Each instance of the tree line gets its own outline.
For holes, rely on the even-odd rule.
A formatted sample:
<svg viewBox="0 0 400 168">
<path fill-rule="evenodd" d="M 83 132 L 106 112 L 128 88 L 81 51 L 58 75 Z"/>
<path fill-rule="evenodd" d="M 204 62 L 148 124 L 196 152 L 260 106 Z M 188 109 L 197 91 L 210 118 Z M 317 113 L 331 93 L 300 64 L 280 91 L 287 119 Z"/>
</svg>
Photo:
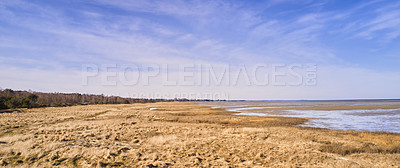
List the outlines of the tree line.
<svg viewBox="0 0 400 168">
<path fill-rule="evenodd" d="M 89 94 L 71 93 L 48 93 L 25 91 L 15 91 L 11 89 L 0 90 L 0 109 L 28 108 L 47 107 L 52 107 L 69 106 L 76 105 L 99 104 L 119 104 L 142 103 L 154 102 L 165 101 L 169 101 L 162 99 L 151 99 L 129 98 L 125 98 L 117 96 L 109 96 Z"/>
</svg>

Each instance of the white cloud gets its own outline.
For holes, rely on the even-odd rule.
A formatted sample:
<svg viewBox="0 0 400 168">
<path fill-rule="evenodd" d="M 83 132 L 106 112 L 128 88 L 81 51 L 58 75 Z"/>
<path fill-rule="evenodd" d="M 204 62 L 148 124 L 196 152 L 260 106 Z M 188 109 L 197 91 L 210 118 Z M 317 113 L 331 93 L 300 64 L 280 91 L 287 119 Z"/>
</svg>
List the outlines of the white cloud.
<svg viewBox="0 0 400 168">
<path fill-rule="evenodd" d="M 379 40 L 386 43 L 390 42 L 399 37 L 398 33 L 400 30 L 398 25 L 400 24 L 400 13 L 398 9 L 400 3 L 390 3 L 383 5 L 377 6 L 375 10 L 365 8 L 383 1 L 379 0 L 376 1 L 371 1 L 357 6 L 346 12 L 348 15 L 347 19 L 351 19 L 341 30 L 341 32 L 354 34 L 356 38 L 361 38 L 369 40 Z M 369 11 L 361 16 L 361 17 L 357 15 L 361 12 Z"/>
<path fill-rule="evenodd" d="M 182 1 L 178 0 L 170 1 L 152 1 L 138 0 L 134 2 L 130 1 L 118 0 L 111 1 L 103 0 L 98 0 L 97 3 L 101 3 L 109 5 L 130 11 L 142 12 L 146 12 L 160 14 L 184 15 L 207 15 L 211 13 L 219 7 L 221 7 L 221 2 L 213 1 L 204 2 L 202 1 Z"/>
<path fill-rule="evenodd" d="M 82 84 L 81 75 L 80 71 L 74 71 L 62 69 L 49 71 L 29 68 L 18 68 L 7 66 L 1 66 L 0 73 L 2 80 L 0 83 L 1 88 L 24 89 L 30 89 L 38 91 L 55 92 L 72 92 L 105 94 L 125 96 L 140 95 L 153 97 L 156 95 L 182 95 L 192 93 L 199 95 L 202 93 L 214 93 L 228 95 L 228 99 L 257 99 L 261 100 L 272 99 L 344 99 L 367 98 L 397 98 L 400 92 L 397 85 L 400 81 L 399 72 L 380 72 L 368 70 L 360 68 L 347 68 L 335 66 L 318 66 L 317 75 L 317 84 L 314 86 L 275 86 L 270 81 L 268 85 L 260 86 L 254 85 L 248 86 L 245 78 L 239 78 L 238 85 L 222 82 L 221 86 L 214 84 L 210 86 L 203 85 L 197 86 L 185 86 L 181 85 L 171 86 L 164 85 L 162 77 L 162 73 L 156 77 L 151 79 L 151 85 L 147 86 L 140 85 L 123 85 L 119 82 L 117 86 L 107 86 L 103 85 L 98 81 L 99 77 L 88 79 L 91 81 L 96 80 L 96 82 L 86 86 Z M 178 81 L 180 71 L 169 71 L 169 80 L 173 80 Z M 237 72 L 234 70 L 229 72 L 234 77 Z M 197 80 L 193 78 L 188 80 Z"/>
</svg>

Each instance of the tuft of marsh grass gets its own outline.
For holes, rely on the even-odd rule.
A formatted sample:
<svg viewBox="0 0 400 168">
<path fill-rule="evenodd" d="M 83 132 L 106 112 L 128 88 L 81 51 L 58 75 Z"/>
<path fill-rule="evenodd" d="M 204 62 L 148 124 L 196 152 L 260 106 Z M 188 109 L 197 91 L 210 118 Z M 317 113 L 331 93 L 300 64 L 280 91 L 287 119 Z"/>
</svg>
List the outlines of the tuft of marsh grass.
<svg viewBox="0 0 400 168">
<path fill-rule="evenodd" d="M 342 155 L 348 155 L 356 153 L 374 153 L 389 154 L 400 153 L 400 146 L 386 146 L 382 147 L 377 145 L 371 144 L 365 144 L 361 146 L 358 147 L 341 143 L 328 143 L 330 144 L 325 144 L 321 146 L 320 150 L 321 152 L 325 152 L 334 153 Z"/>
</svg>

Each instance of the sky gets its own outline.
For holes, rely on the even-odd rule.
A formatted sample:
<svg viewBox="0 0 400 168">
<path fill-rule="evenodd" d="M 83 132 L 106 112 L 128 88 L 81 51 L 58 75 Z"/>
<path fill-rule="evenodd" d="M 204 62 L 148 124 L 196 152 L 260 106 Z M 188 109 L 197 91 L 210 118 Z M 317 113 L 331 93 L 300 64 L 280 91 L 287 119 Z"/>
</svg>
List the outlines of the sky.
<svg viewBox="0 0 400 168">
<path fill-rule="evenodd" d="M 318 99 L 347 99 L 400 98 L 400 1 L 381 0 L 363 1 L 304 0 L 236 1 L 189 1 L 171 0 L 167 1 L 91 0 L 39 0 L 35 1 L 21 0 L 0 0 L 0 87 L 21 90 L 31 90 L 45 92 L 71 92 L 115 95 L 127 97 L 170 98 L 178 97 L 224 99 L 271 100 Z M 226 75 L 227 81 L 205 83 L 204 78 L 210 78 L 210 69 L 201 67 L 213 67 L 213 73 Z M 267 84 L 256 80 L 261 78 L 266 78 Z M 135 80 L 134 74 L 138 75 L 138 82 L 125 82 Z"/>
</svg>

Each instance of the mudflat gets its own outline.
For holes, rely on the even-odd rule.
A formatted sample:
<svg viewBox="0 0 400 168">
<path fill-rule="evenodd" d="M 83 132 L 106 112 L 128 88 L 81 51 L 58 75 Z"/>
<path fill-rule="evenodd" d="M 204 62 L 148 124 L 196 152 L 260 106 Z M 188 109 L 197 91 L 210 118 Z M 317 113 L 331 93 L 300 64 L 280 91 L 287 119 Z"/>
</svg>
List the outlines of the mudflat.
<svg viewBox="0 0 400 168">
<path fill-rule="evenodd" d="M 294 126 L 308 121 L 301 118 L 242 116 L 235 115 L 222 109 L 213 109 L 192 103 L 172 102 L 132 104 L 120 105 L 95 105 L 64 107 L 55 107 L 32 109 L 22 109 L 12 112 L 0 113 L 0 166 L 73 167 L 112 167 L 116 166 L 127 167 L 229 167 L 400 167 L 400 134 L 381 132 L 369 132 L 341 131 L 313 128 L 306 128 Z"/>
</svg>

